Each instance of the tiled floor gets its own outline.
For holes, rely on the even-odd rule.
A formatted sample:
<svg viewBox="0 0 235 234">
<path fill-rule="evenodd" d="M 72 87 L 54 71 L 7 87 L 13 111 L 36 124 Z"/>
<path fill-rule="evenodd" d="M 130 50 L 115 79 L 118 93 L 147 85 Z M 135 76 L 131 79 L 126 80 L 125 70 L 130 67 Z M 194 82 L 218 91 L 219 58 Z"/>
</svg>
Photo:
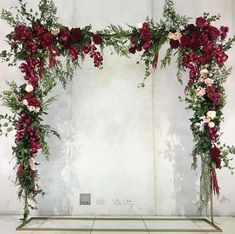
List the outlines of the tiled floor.
<svg viewBox="0 0 235 234">
<path fill-rule="evenodd" d="M 19 216 L 8 216 L 0 215 L 0 234 L 40 234 L 90 234 L 88 233 L 97 234 L 133 234 L 164 233 L 166 234 L 171 232 L 151 232 L 150 230 L 154 228 L 164 228 L 168 227 L 197 229 L 201 227 L 202 228 L 212 229 L 211 226 L 204 222 L 200 221 L 167 221 L 161 222 L 154 220 L 146 220 L 140 217 L 135 220 L 103 220 L 98 218 L 97 220 L 93 219 L 85 220 L 55 220 L 51 219 L 47 220 L 33 220 L 27 224 L 27 228 L 35 228 L 39 227 L 48 228 L 77 228 L 92 229 L 97 231 L 16 231 L 15 228 L 20 225 Z M 223 230 L 223 234 L 235 234 L 235 217 L 217 217 L 215 220 L 217 225 Z M 99 231 L 97 230 L 108 229 L 130 229 L 143 230 L 138 232 L 128 231 L 123 232 L 117 231 Z M 177 232 L 182 233 L 188 234 L 191 232 Z M 207 232 L 195 232 L 200 234 Z"/>
</svg>

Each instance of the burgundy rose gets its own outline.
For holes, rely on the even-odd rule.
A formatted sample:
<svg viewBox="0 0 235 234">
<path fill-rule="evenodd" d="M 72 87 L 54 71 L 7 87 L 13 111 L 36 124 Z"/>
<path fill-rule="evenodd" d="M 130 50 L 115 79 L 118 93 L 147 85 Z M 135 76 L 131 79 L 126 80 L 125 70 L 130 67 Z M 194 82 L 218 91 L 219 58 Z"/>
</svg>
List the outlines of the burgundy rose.
<svg viewBox="0 0 235 234">
<path fill-rule="evenodd" d="M 172 49 L 177 49 L 180 45 L 179 41 L 177 40 L 172 40 L 171 38 L 170 43 L 170 45 Z"/>
<path fill-rule="evenodd" d="M 212 148 L 211 148 L 210 152 L 212 157 L 215 158 L 216 158 L 220 157 L 220 153 L 221 153 L 220 149 L 215 146 Z"/>
<path fill-rule="evenodd" d="M 70 51 L 70 54 L 73 60 L 77 60 L 78 59 L 78 55 L 80 51 L 79 49 L 75 47 L 71 47 L 69 53 Z"/>
<path fill-rule="evenodd" d="M 130 53 L 135 54 L 136 52 L 136 48 L 134 47 L 130 47 L 129 50 Z"/>
<path fill-rule="evenodd" d="M 218 39 L 219 35 L 220 37 L 220 32 L 216 27 L 212 26 L 210 26 L 209 31 L 211 38 L 214 40 Z"/>
<path fill-rule="evenodd" d="M 214 103 L 216 105 L 220 105 L 221 103 L 221 102 L 220 98 L 215 98 Z"/>
<path fill-rule="evenodd" d="M 181 38 L 181 45 L 184 47 L 186 47 L 190 45 L 190 37 L 186 35 L 183 35 Z"/>
<path fill-rule="evenodd" d="M 60 37 L 60 38 L 63 42 L 67 42 L 69 40 L 70 32 L 68 28 L 66 27 L 60 29 L 60 35 L 59 33 Z"/>
<path fill-rule="evenodd" d="M 72 28 L 70 31 L 70 38 L 74 41 L 80 41 L 81 39 L 81 29 L 79 28 Z"/>
<path fill-rule="evenodd" d="M 211 157 L 212 157 L 214 162 L 215 162 L 216 166 L 216 168 L 220 168 L 221 164 L 221 153 L 220 149 L 215 146 L 213 148 L 212 147 L 210 151 Z"/>
<path fill-rule="evenodd" d="M 142 46 L 137 46 L 136 49 L 137 51 L 141 51 L 142 50 Z"/>
<path fill-rule="evenodd" d="M 49 33 L 44 34 L 43 36 L 43 40 L 42 44 L 44 47 L 49 46 L 51 45 L 54 39 L 53 35 L 52 34 L 48 32 Z"/>
<path fill-rule="evenodd" d="M 94 34 L 92 37 L 94 44 L 98 44 L 96 45 L 102 44 L 103 40 L 102 36 L 99 34 Z"/>
<path fill-rule="evenodd" d="M 213 43 L 210 43 L 206 45 L 205 46 L 203 49 L 205 53 L 210 53 L 214 48 L 214 47 Z"/>
<path fill-rule="evenodd" d="M 138 38 L 132 37 L 130 40 L 132 44 L 136 44 L 138 40 L 136 39 Z"/>
<path fill-rule="evenodd" d="M 152 44 L 148 42 L 145 42 L 143 45 L 143 49 L 147 51 L 148 50 L 151 48 Z"/>
<path fill-rule="evenodd" d="M 196 24 L 198 27 L 202 27 L 210 25 L 209 24 L 209 23 L 206 19 L 202 17 L 198 17 L 196 20 Z"/>
<path fill-rule="evenodd" d="M 208 130 L 210 138 L 212 141 L 217 141 L 217 140 L 219 136 L 218 133 L 217 135 L 218 130 L 215 126 L 214 128 L 209 128 Z"/>
<path fill-rule="evenodd" d="M 221 26 L 220 29 L 222 32 L 228 33 L 229 32 L 229 28 L 225 26 Z"/>
<path fill-rule="evenodd" d="M 220 168 L 221 166 L 221 158 L 218 158 L 214 159 L 215 165 L 216 163 L 216 168 Z"/>
<path fill-rule="evenodd" d="M 194 24 L 189 24 L 186 26 L 186 30 L 192 32 L 190 31 L 194 31 L 196 28 Z"/>
</svg>

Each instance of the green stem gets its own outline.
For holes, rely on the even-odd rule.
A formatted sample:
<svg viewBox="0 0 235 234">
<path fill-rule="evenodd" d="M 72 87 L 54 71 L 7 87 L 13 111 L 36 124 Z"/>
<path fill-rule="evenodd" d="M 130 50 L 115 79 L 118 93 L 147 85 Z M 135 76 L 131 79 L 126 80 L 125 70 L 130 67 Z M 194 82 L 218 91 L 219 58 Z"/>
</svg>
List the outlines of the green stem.
<svg viewBox="0 0 235 234">
<path fill-rule="evenodd" d="M 27 220 L 29 215 L 28 200 L 28 192 L 26 188 L 25 190 L 24 205 L 24 210 L 23 219 L 23 223 L 26 223 Z"/>
</svg>

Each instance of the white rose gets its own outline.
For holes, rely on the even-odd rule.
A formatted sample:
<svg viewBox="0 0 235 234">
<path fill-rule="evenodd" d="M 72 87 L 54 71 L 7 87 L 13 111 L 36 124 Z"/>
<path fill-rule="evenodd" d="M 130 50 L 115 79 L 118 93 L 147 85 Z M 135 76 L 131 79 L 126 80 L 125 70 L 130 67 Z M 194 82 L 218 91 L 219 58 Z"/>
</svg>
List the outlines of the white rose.
<svg viewBox="0 0 235 234">
<path fill-rule="evenodd" d="M 33 106 L 29 106 L 27 107 L 30 112 L 32 112 L 36 110 L 37 109 Z"/>
<path fill-rule="evenodd" d="M 214 84 L 214 80 L 209 78 L 206 78 L 208 79 L 204 79 L 206 80 L 204 81 L 207 86 L 212 86 L 210 85 Z"/>
<path fill-rule="evenodd" d="M 28 101 L 25 99 L 21 102 L 25 105 L 28 105 Z"/>
<path fill-rule="evenodd" d="M 205 95 L 205 93 L 206 93 L 204 88 L 203 88 L 199 90 L 196 95 L 199 97 L 201 97 Z"/>
<path fill-rule="evenodd" d="M 207 117 L 208 117 L 213 120 L 216 116 L 216 112 L 214 111 L 208 111 L 207 113 Z"/>
<path fill-rule="evenodd" d="M 215 127 L 215 123 L 213 122 L 209 122 L 208 127 L 210 128 L 214 128 Z"/>
<path fill-rule="evenodd" d="M 143 23 L 138 23 L 136 27 L 138 29 L 144 28 L 143 27 Z"/>
<path fill-rule="evenodd" d="M 201 71 L 200 69 L 200 75 L 204 77 L 208 75 L 209 73 L 210 72 L 206 69 L 202 69 Z"/>
<path fill-rule="evenodd" d="M 195 125 L 196 127 L 200 127 L 201 125 L 201 123 L 196 123 Z"/>
<path fill-rule="evenodd" d="M 174 33 L 170 32 L 168 34 L 168 39 L 171 39 L 169 40 L 174 39 Z"/>
<path fill-rule="evenodd" d="M 60 31 L 59 29 L 54 29 L 56 30 L 52 30 L 51 33 L 52 35 L 56 37 L 57 36 L 59 36 L 57 35 L 61 32 Z"/>
<path fill-rule="evenodd" d="M 25 89 L 26 92 L 32 92 L 34 89 L 32 85 L 30 84 L 28 84 Z"/>
</svg>

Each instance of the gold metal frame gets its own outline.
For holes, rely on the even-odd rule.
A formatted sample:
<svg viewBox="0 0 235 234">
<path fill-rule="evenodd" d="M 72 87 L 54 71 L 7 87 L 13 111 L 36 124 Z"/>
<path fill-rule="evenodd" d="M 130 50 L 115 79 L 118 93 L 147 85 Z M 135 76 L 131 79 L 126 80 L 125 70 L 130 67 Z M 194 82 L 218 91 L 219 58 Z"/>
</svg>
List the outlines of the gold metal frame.
<svg viewBox="0 0 235 234">
<path fill-rule="evenodd" d="M 206 218 L 173 218 L 153 217 L 146 217 L 146 219 L 143 215 L 143 217 L 35 217 L 31 218 L 25 223 L 19 226 L 16 230 L 21 231 L 91 231 L 89 232 L 93 231 L 112 232 L 110 231 L 119 232 L 147 232 L 145 231 L 152 232 L 222 232 L 222 230 L 216 225 Z M 160 220 L 165 221 L 163 220 L 180 221 L 185 220 L 185 221 L 189 220 L 190 221 L 203 221 L 210 225 L 213 229 L 205 229 L 201 228 L 195 229 L 182 229 L 168 228 L 164 229 L 148 228 L 142 228 L 138 229 L 134 228 L 133 229 L 115 228 L 106 228 L 108 229 L 102 228 L 92 228 L 94 227 L 88 228 L 43 228 L 39 227 L 35 228 L 29 228 L 25 227 L 26 225 L 32 221 L 33 220 L 87 220 L 93 220 L 94 222 L 97 220 L 142 220 L 143 222 L 146 220 Z"/>
<path fill-rule="evenodd" d="M 188 217 L 166 218 L 158 216 L 148 217 L 143 216 L 133 217 L 106 217 L 102 216 L 86 217 L 55 217 L 51 216 L 47 217 L 33 217 L 15 229 L 21 231 L 87 231 L 91 232 L 93 231 L 112 232 L 110 231 L 117 232 L 173 232 L 200 232 L 222 232 L 222 230 L 215 224 L 214 219 L 213 196 L 212 182 L 211 184 L 210 205 L 210 220 L 206 218 L 198 218 Z M 184 228 L 186 229 L 165 228 L 163 229 L 149 228 L 148 229 L 144 221 L 147 220 L 160 220 L 165 221 L 163 220 L 180 221 L 184 220 L 187 221 L 203 221 L 211 226 L 213 229 L 206 229 L 201 228 L 195 229 L 190 229 Z M 45 220 L 44 222 L 48 220 L 92 220 L 93 224 L 91 228 L 40 228 L 40 226 L 36 228 L 28 228 L 25 226 L 33 220 Z M 131 229 L 131 228 L 127 229 L 121 228 L 106 228 L 108 229 L 100 228 L 93 228 L 95 220 L 142 220 L 146 228 L 141 228 L 137 229 L 135 228 Z"/>
</svg>

